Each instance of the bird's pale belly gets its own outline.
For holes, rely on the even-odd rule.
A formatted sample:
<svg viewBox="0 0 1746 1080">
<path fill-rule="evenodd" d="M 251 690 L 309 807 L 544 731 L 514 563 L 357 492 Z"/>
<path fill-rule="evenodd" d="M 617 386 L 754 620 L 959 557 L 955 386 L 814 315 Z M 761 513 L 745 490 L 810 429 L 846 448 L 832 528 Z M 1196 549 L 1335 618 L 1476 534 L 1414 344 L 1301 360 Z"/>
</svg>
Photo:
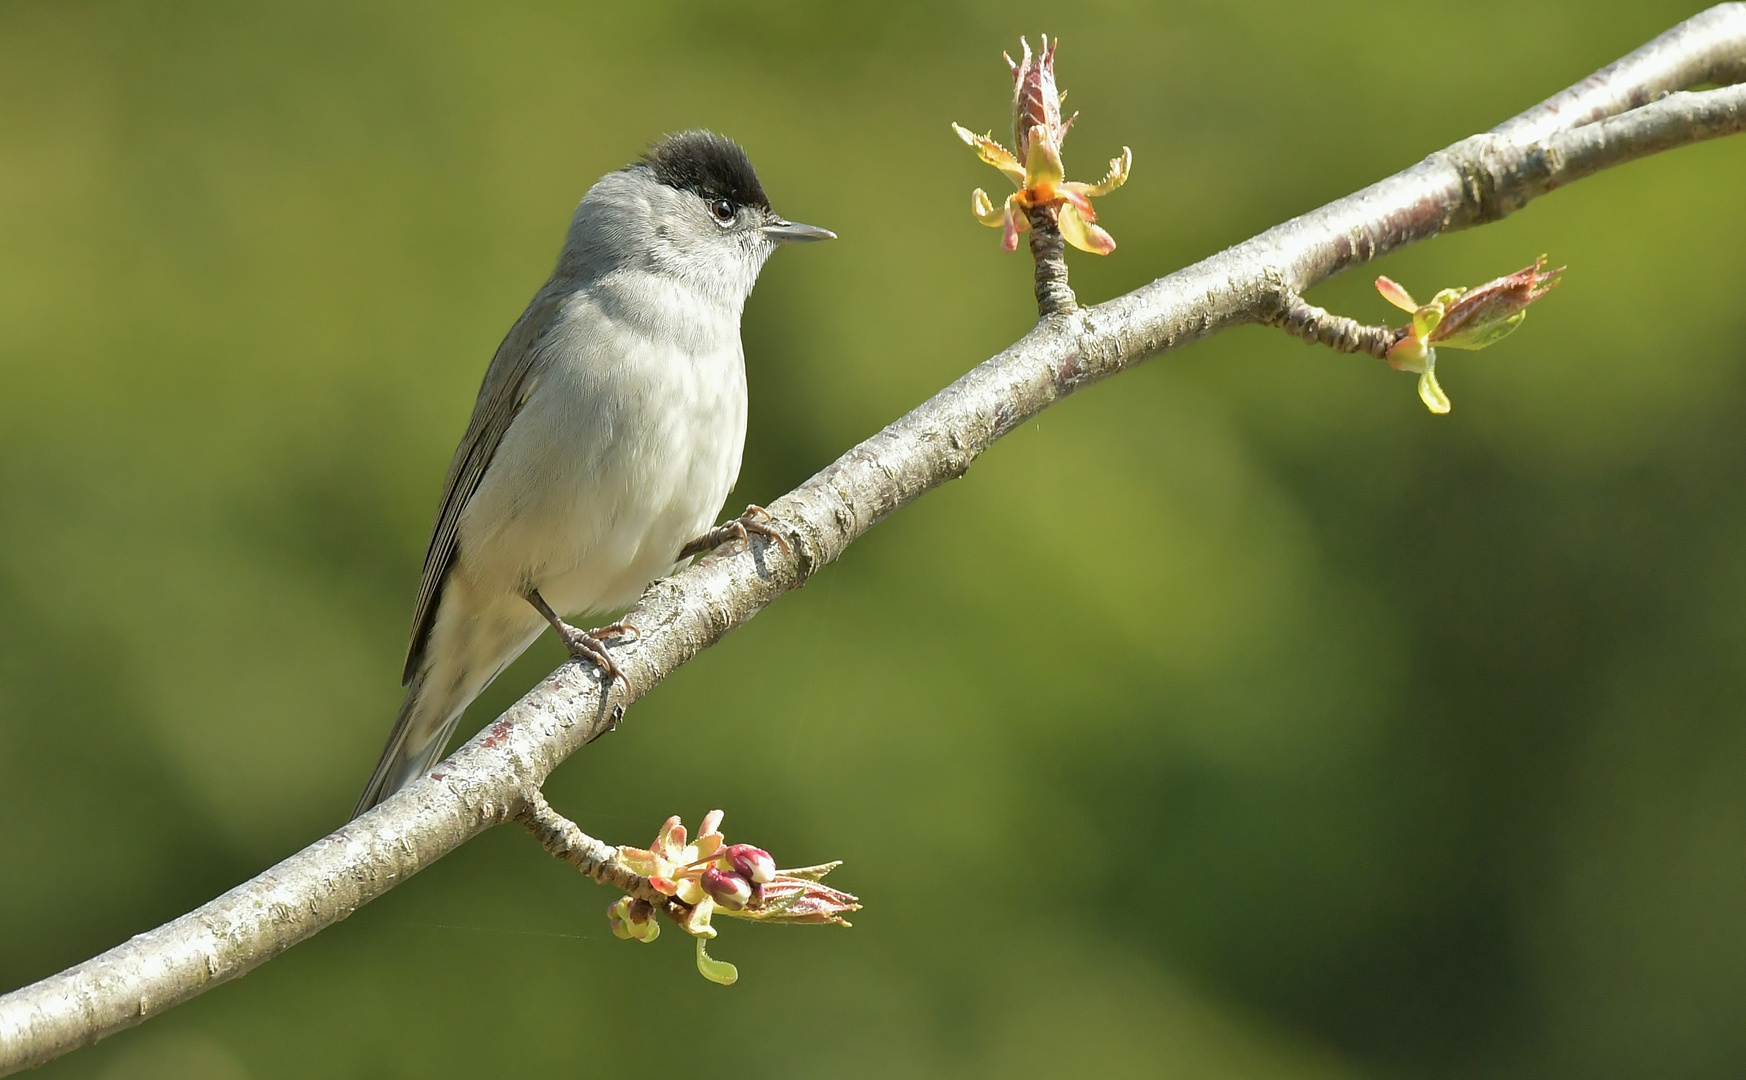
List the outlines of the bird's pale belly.
<svg viewBox="0 0 1746 1080">
<path fill-rule="evenodd" d="M 573 393 L 542 396 L 556 407 L 531 408 L 518 417 L 463 522 L 459 569 L 488 592 L 520 596 L 534 587 L 558 613 L 569 615 L 617 611 L 633 603 L 647 583 L 670 571 L 682 546 L 712 526 L 738 475 L 745 430 L 744 370 L 736 344 L 730 355 L 650 366 L 642 390 L 607 404 L 583 385 Z M 489 531 L 471 527 L 482 520 L 496 523 Z M 544 451 L 522 453 L 517 441 Z M 612 432 L 637 433 L 613 438 Z"/>
<path fill-rule="evenodd" d="M 640 507 L 642 520 L 620 520 L 607 541 L 570 554 L 576 561 L 565 570 L 565 552 L 553 551 L 543 574 L 532 582 L 556 611 L 568 615 L 617 611 L 632 605 L 649 582 L 671 571 L 680 548 L 712 526 L 733 482 L 729 479 L 704 491 L 693 490 L 661 507 Z M 580 533 L 588 527 L 579 521 L 573 523 Z"/>
</svg>

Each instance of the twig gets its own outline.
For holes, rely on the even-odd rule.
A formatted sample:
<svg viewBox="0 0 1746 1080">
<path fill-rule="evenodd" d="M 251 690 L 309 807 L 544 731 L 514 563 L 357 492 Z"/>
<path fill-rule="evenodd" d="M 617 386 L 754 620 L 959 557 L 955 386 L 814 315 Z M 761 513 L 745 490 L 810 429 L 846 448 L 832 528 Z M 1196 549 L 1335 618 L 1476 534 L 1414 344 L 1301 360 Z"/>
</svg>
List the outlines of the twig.
<svg viewBox="0 0 1746 1080">
<path fill-rule="evenodd" d="M 553 856 L 569 863 L 595 881 L 658 905 L 668 899 L 650 885 L 648 880 L 624 868 L 617 860 L 617 849 L 584 833 L 578 825 L 554 811 L 541 792 L 535 791 L 517 819 Z"/>
<path fill-rule="evenodd" d="M 647 879 L 628 870 L 618 860 L 618 849 L 586 834 L 573 822 L 555 811 L 538 790 L 531 794 L 527 805 L 516 818 L 552 856 L 571 864 L 592 880 L 649 903 L 657 910 L 665 911 L 676 920 L 682 920 L 689 908 L 656 890 Z"/>
<path fill-rule="evenodd" d="M 1385 326 L 1365 325 L 1345 316 L 1338 316 L 1308 303 L 1294 292 L 1282 291 L 1273 310 L 1264 316 L 1263 320 L 1311 343 L 1323 345 L 1342 353 L 1365 353 L 1379 359 L 1384 359 L 1390 346 L 1402 333 Z"/>
<path fill-rule="evenodd" d="M 1027 212 L 1031 226 L 1029 243 L 1035 266 L 1034 290 L 1040 318 L 1046 319 L 1053 315 L 1071 313 L 1077 309 L 1076 297 L 1070 286 L 1065 256 L 1065 242 L 1055 218 L 1055 212 L 1047 207 L 1034 207 Z"/>
<path fill-rule="evenodd" d="M 1484 136 L 1464 141 L 1381 182 L 1114 300 L 1048 320 L 770 506 L 773 523 L 792 540 L 788 554 L 773 546 L 711 556 L 650 588 L 628 618 L 643 635 L 617 652 L 629 684 L 603 683 L 591 664 L 566 663 L 433 772 L 365 815 L 206 905 L 65 972 L 0 997 L 0 1074 L 36 1065 L 147 1018 L 253 968 L 375 898 L 486 829 L 524 814 L 555 765 L 612 726 L 629 703 L 785 592 L 797 587 L 885 516 L 964 471 L 992 442 L 1075 390 L 1231 326 L 1274 320 L 1283 290 L 1296 295 L 1334 274 L 1420 240 L 1501 217 L 1557 185 L 1607 166 L 1730 131 L 1724 92 L 1705 91 L 1696 112 L 1679 113 L 1691 99 L 1668 99 L 1612 125 L 1593 124 L 1668 92 L 1746 74 L 1746 3 L 1712 8 L 1566 92 Z"/>
</svg>

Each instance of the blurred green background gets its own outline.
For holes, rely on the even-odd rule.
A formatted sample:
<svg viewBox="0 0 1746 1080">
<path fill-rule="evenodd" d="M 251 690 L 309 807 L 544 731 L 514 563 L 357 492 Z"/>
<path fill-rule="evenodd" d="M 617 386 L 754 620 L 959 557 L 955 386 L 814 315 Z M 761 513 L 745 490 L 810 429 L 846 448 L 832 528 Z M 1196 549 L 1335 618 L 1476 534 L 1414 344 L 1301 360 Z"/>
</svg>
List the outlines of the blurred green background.
<svg viewBox="0 0 1746 1080">
<path fill-rule="evenodd" d="M 44 1078 L 296 1078 L 805 1072 L 844 1077 L 1739 1077 L 1746 1065 L 1746 331 L 1746 138 L 1687 149 L 1587 180 L 1500 224 L 1412 249 L 1319 289 L 1312 299 L 1370 321 L 1391 314 L 1367 281 L 1383 271 L 1423 294 L 1516 269 L 1544 250 L 1571 270 L 1515 339 L 1441 367 L 1455 413 L 1429 416 L 1406 375 L 1249 328 L 1087 390 L 1008 438 L 959 481 L 886 522 L 812 583 L 679 673 L 551 779 L 551 801 L 602 838 L 642 845 L 666 815 L 726 807 L 729 835 L 761 842 L 788 864 L 845 858 L 838 880 L 868 903 L 851 931 L 729 926 L 713 951 L 742 970 L 729 990 L 702 981 L 680 933 L 643 948 L 609 936 L 609 895 L 508 829 L 487 836 L 245 979 L 42 1070 Z M 443 473 L 490 352 L 548 270 L 576 199 L 660 132 L 707 124 L 745 142 L 781 212 L 837 229 L 841 242 L 776 256 L 745 315 L 753 419 L 736 505 L 774 498 L 1030 326 L 1029 265 L 968 216 L 969 189 L 1001 187 L 946 126 L 1007 127 L 1006 48 L 1051 30 L 1077 122 L 1068 167 L 1088 179 L 1128 143 L 1134 179 L 1099 207 L 1121 250 L 1072 260 L 1081 299 L 1109 298 L 1490 127 L 1694 12 L 1674 3 L 1334 3 L 722 5 L 3 3 L 0 22 L 0 988 L 44 977 L 208 899 L 341 823 L 389 727 L 418 569 Z M 562 659 L 545 639 L 474 707 L 469 733 Z"/>
</svg>

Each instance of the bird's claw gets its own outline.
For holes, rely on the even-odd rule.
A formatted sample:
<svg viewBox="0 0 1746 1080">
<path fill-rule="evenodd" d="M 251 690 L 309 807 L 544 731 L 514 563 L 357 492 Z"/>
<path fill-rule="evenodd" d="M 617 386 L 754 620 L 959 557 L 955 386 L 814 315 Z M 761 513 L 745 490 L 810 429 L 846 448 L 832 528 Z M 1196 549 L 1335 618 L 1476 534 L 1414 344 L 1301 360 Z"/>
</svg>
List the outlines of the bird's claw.
<svg viewBox="0 0 1746 1080">
<path fill-rule="evenodd" d="M 629 687 L 629 680 L 610 655 L 602 638 L 625 637 L 635 641 L 641 635 L 636 627 L 621 622 L 590 630 L 583 630 L 558 620 L 553 624 L 565 646 L 573 658 L 593 663 L 609 680 L 621 680 Z"/>
<path fill-rule="evenodd" d="M 524 597 L 553 628 L 573 658 L 592 663 L 612 680 L 622 680 L 629 688 L 629 680 L 609 654 L 602 639 L 609 637 L 627 637 L 635 641 L 641 634 L 635 626 L 620 622 L 586 631 L 569 624 L 559 617 L 536 589 L 530 589 Z"/>
<path fill-rule="evenodd" d="M 758 535 L 775 544 L 787 555 L 791 550 L 788 540 L 775 525 L 773 516 L 761 506 L 752 503 L 740 517 L 715 528 L 685 545 L 680 554 L 680 559 L 712 551 L 732 541 L 738 541 L 742 553 L 750 549 L 750 535 Z"/>
</svg>

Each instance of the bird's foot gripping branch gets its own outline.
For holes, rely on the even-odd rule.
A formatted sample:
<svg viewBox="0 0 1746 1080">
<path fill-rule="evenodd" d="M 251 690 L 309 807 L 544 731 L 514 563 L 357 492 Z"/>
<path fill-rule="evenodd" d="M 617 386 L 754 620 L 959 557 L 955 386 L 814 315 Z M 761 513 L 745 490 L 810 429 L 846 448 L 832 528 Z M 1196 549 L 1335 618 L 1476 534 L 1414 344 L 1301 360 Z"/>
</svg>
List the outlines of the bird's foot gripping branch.
<svg viewBox="0 0 1746 1080">
<path fill-rule="evenodd" d="M 704 977 L 723 986 L 734 983 L 739 975 L 734 965 L 710 957 L 704 943 L 718 935 L 712 919 L 717 915 L 757 922 L 812 925 L 851 925 L 844 915 L 860 909 L 857 897 L 823 884 L 823 880 L 840 862 L 779 871 L 770 853 L 750 844 L 729 844 L 720 830 L 724 812 L 716 809 L 705 816 L 695 839 L 688 842 L 687 831 L 677 815 L 666 820 L 650 848 L 614 847 L 588 836 L 536 794 L 519 818 L 551 854 L 573 864 L 587 876 L 626 893 L 607 909 L 613 932 L 620 939 L 650 942 L 660 935 L 659 917 L 664 915 L 695 939 L 697 968 Z"/>
</svg>

